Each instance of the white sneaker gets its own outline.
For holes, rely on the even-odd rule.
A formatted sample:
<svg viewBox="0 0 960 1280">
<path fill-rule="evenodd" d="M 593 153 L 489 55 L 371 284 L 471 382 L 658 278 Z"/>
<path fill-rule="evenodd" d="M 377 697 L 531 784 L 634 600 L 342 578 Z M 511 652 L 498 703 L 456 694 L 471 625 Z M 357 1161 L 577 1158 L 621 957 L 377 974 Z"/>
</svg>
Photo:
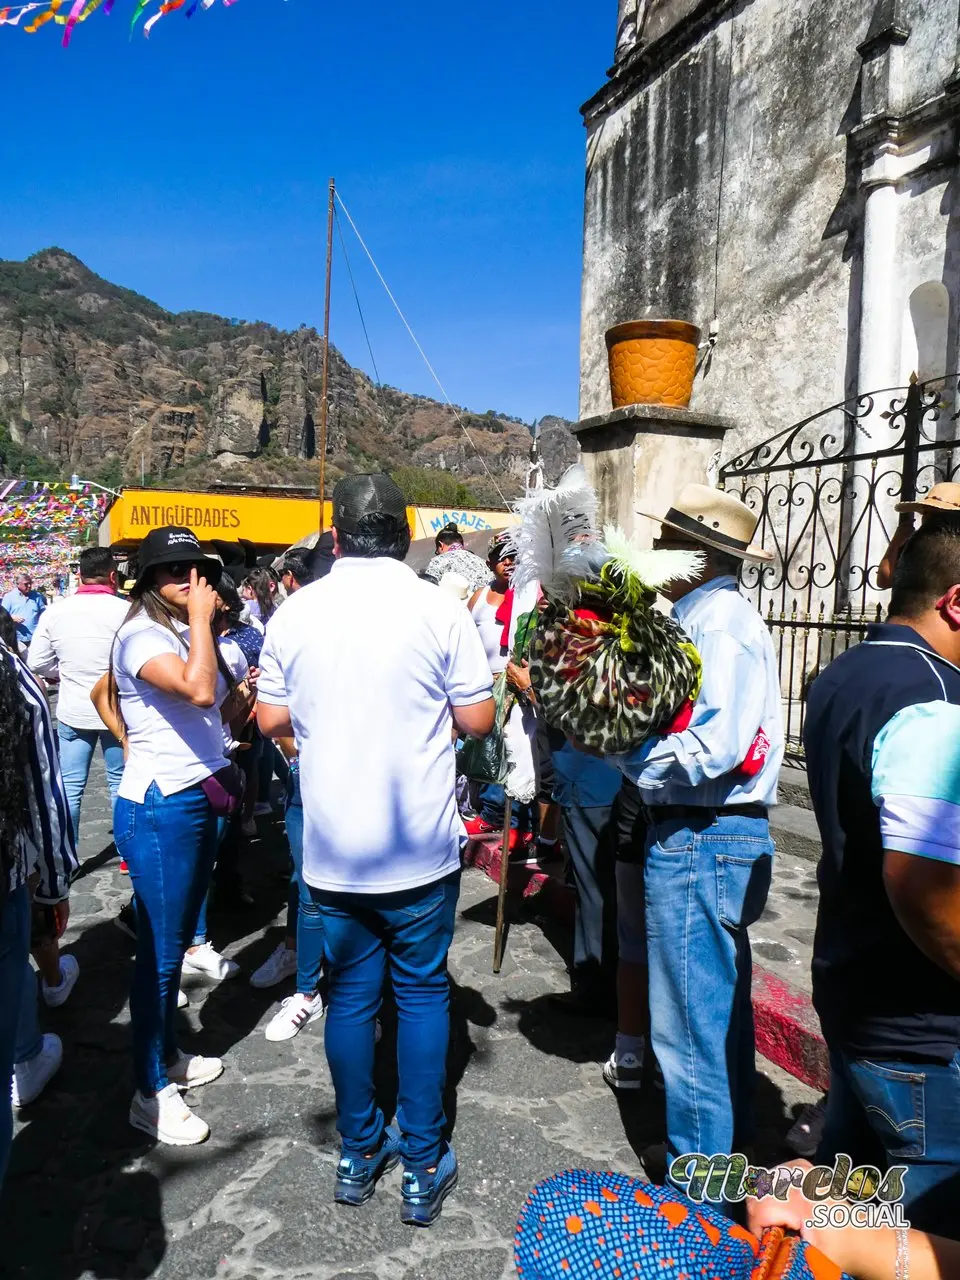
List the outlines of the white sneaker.
<svg viewBox="0 0 960 1280">
<path fill-rule="evenodd" d="M 613 1088 L 619 1090 L 639 1090 L 642 1086 L 643 1058 L 631 1053 L 626 1053 L 618 1056 L 615 1050 L 603 1067 L 603 1078 Z"/>
<path fill-rule="evenodd" d="M 24 1062 L 15 1064 L 13 1078 L 12 1099 L 14 1107 L 23 1107 L 34 1101 L 40 1094 L 61 1066 L 63 1053 L 62 1042 L 57 1034 L 47 1033 L 42 1036 L 42 1046 L 40 1052 L 34 1057 Z"/>
<path fill-rule="evenodd" d="M 189 1000 L 185 992 L 181 988 L 178 992 L 177 1009 L 181 1010 L 189 1006 Z"/>
<path fill-rule="evenodd" d="M 181 1097 L 177 1083 L 170 1083 L 153 1097 L 144 1097 L 139 1090 L 135 1093 L 129 1112 L 129 1121 L 132 1126 L 160 1142 L 179 1146 L 202 1144 L 210 1134 L 209 1126 L 187 1106 Z"/>
<path fill-rule="evenodd" d="M 196 1055 L 189 1055 L 178 1050 L 178 1056 L 174 1063 L 167 1066 L 168 1081 L 175 1084 L 181 1089 L 188 1089 L 202 1086 L 217 1079 L 224 1072 L 224 1065 L 221 1059 Z"/>
<path fill-rule="evenodd" d="M 55 986 L 48 986 L 45 981 L 41 981 L 41 988 L 44 1001 L 48 1007 L 58 1007 L 64 1004 L 69 996 L 79 976 L 79 963 L 72 954 L 61 954 L 59 960 L 60 983 Z"/>
<path fill-rule="evenodd" d="M 280 942 L 265 962 L 251 974 L 249 981 L 256 988 L 266 988 L 279 983 L 297 972 L 297 952 L 286 947 L 285 942 Z"/>
<path fill-rule="evenodd" d="M 205 942 L 192 950 L 188 950 L 184 956 L 182 969 L 184 973 L 201 974 L 219 980 L 223 980 L 235 977 L 240 973 L 240 965 L 217 952 L 210 942 Z"/>
<path fill-rule="evenodd" d="M 266 1039 L 270 1041 L 283 1041 L 295 1037 L 303 1027 L 323 1017 L 325 1011 L 321 995 L 318 993 L 312 997 L 299 993 L 283 1000 L 280 1009 L 270 1022 L 265 1031 Z"/>
</svg>

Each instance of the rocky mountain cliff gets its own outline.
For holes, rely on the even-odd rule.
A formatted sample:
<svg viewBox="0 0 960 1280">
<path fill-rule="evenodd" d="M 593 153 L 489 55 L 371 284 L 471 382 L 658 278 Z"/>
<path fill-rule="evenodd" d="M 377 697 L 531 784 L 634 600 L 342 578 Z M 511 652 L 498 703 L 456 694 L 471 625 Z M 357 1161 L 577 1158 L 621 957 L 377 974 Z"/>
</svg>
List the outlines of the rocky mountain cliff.
<svg viewBox="0 0 960 1280">
<path fill-rule="evenodd" d="M 316 484 L 322 337 L 311 327 L 288 333 L 261 322 L 250 323 L 199 312 L 170 313 L 144 297 L 103 280 L 72 255 L 54 247 L 20 262 L 0 260 L 0 418 L 15 446 L 49 462 L 55 472 L 120 483 L 138 481 L 142 468 L 152 481 L 204 487 L 212 482 Z M 343 473 L 368 469 L 427 468 L 456 477 L 478 502 L 491 502 L 497 495 L 477 452 L 508 498 L 516 494 L 525 473 L 532 429 L 516 418 L 460 411 L 470 437 L 469 444 L 448 405 L 375 384 L 331 346 L 327 464 L 328 487 Z M 576 458 L 576 444 L 564 419 L 544 419 L 541 442 L 550 480 Z"/>
</svg>

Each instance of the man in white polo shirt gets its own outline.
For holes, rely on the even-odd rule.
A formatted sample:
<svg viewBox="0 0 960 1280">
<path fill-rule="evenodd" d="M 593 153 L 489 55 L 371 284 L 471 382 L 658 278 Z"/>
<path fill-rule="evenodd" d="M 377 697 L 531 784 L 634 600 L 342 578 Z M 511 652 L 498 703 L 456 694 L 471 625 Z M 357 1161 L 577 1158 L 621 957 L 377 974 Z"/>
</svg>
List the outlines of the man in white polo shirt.
<svg viewBox="0 0 960 1280">
<path fill-rule="evenodd" d="M 60 684 L 57 713 L 60 759 L 75 841 L 78 837 L 81 804 L 95 748 L 99 745 L 103 754 L 111 796 L 114 800 L 124 766 L 122 747 L 98 715 L 90 699 L 90 692 L 107 670 L 115 637 L 128 612 L 129 603 L 117 596 L 118 577 L 114 560 L 109 548 L 93 547 L 81 551 L 79 558 L 80 585 L 76 594 L 55 601 L 41 615 L 27 653 L 27 663 L 32 672 L 45 677 L 59 676 Z"/>
<path fill-rule="evenodd" d="M 385 474 L 344 477 L 333 491 L 333 521 L 337 560 L 328 576 L 291 596 L 268 624 L 258 687 L 258 722 L 265 735 L 297 739 L 304 811 L 303 877 L 311 896 L 321 906 L 330 971 L 330 995 L 325 1044 L 334 1087 L 342 1146 L 333 1198 L 339 1203 L 360 1205 L 372 1196 L 378 1177 L 403 1159 L 402 1222 L 428 1227 L 457 1181 L 457 1159 L 442 1137 L 445 1121 L 442 1102 L 449 1031 L 448 949 L 453 934 L 459 886 L 462 827 L 455 802 L 455 762 L 451 729 L 476 738 L 490 733 L 494 716 L 489 665 L 472 618 L 458 603 L 403 565 L 410 540 L 404 495 Z M 376 1019 L 388 964 L 399 1017 L 397 1128 L 388 1127 L 375 1101 L 373 1072 Z"/>
</svg>

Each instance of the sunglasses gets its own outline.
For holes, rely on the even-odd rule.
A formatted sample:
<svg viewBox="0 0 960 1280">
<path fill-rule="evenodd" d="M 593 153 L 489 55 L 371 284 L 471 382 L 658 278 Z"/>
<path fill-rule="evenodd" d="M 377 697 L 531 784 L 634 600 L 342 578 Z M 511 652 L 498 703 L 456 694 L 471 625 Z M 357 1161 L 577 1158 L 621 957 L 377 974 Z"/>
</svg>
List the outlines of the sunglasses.
<svg viewBox="0 0 960 1280">
<path fill-rule="evenodd" d="M 173 580 L 184 581 L 189 579 L 190 573 L 193 568 L 197 567 L 196 562 L 191 561 L 187 562 L 174 562 L 161 565 L 157 568 L 164 570 Z"/>
</svg>

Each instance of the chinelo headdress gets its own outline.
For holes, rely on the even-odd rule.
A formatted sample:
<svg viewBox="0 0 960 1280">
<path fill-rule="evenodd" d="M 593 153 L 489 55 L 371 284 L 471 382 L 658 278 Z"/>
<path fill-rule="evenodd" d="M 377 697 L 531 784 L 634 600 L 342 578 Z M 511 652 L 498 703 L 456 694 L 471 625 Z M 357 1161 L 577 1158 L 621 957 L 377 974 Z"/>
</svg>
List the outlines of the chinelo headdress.
<svg viewBox="0 0 960 1280">
<path fill-rule="evenodd" d="M 597 499 L 580 464 L 566 472 L 555 489 L 535 492 L 515 505 L 522 521 L 516 534 L 517 553 L 513 584 L 539 580 L 544 595 L 530 657 L 532 682 L 546 721 L 579 743 L 609 755 L 631 751 L 649 737 L 676 727 L 678 715 L 687 717 L 699 690 L 701 667 L 697 651 L 676 622 L 657 607 L 657 590 L 671 581 L 692 579 L 702 571 L 703 555 L 696 551 L 648 551 L 635 547 L 617 527 L 597 528 Z"/>
</svg>

